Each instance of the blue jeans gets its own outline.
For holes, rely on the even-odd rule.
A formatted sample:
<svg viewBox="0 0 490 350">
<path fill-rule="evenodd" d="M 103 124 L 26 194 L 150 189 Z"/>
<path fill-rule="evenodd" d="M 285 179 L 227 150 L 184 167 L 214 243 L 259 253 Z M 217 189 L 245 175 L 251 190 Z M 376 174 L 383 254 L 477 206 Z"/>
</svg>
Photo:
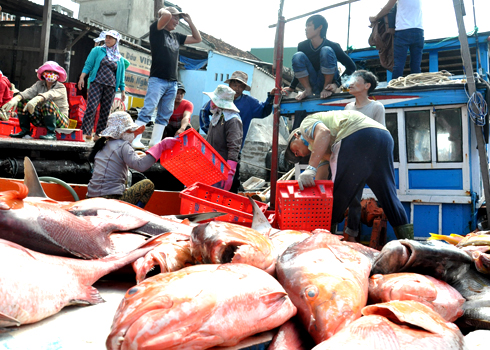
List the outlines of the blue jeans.
<svg viewBox="0 0 490 350">
<path fill-rule="evenodd" d="M 177 91 L 177 81 L 171 81 L 154 77 L 149 77 L 147 91 L 144 101 L 144 105 L 138 116 L 138 121 L 144 122 L 145 124 L 149 122 L 156 107 L 158 108 L 155 124 L 159 124 L 164 126 L 168 125 L 168 121 L 173 113 L 174 107 L 174 103 Z"/>
<path fill-rule="evenodd" d="M 395 79 L 403 75 L 403 72 L 407 56 L 408 50 L 410 50 L 410 70 L 412 74 L 421 72 L 421 67 L 422 53 L 424 46 L 424 30 L 417 28 L 396 31 L 394 37 L 394 64 L 392 78 Z"/>
<path fill-rule="evenodd" d="M 320 70 L 316 71 L 309 59 L 303 52 L 298 52 L 293 55 L 292 60 L 292 67 L 296 78 L 310 77 L 308 78 L 314 94 L 319 94 L 323 89 L 325 81 L 324 76 L 326 74 L 334 74 L 334 78 L 332 82 L 337 84 L 340 88 L 341 85 L 339 72 L 337 66 L 337 59 L 335 53 L 332 48 L 325 46 L 320 49 Z"/>
</svg>

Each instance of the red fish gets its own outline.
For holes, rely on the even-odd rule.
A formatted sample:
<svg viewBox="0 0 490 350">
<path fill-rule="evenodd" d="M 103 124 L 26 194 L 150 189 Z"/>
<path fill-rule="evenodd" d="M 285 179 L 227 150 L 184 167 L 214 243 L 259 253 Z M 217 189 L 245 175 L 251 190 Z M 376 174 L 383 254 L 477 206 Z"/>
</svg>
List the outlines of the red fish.
<svg viewBox="0 0 490 350">
<path fill-rule="evenodd" d="M 369 299 L 374 303 L 388 302 L 394 300 L 411 300 L 420 302 L 428 306 L 435 311 L 448 322 L 453 322 L 463 314 L 462 306 L 466 300 L 455 289 L 446 283 L 430 276 L 426 276 L 414 273 L 395 273 L 393 274 L 383 275 L 377 274 L 370 277 L 369 284 Z"/>
<path fill-rule="evenodd" d="M 300 320 L 295 316 L 289 320 L 281 326 L 269 345 L 267 350 L 308 350 L 312 349 L 315 345 L 315 343 L 311 337 L 302 325 Z"/>
<path fill-rule="evenodd" d="M 475 266 L 477 270 L 481 273 L 486 274 L 490 274 L 490 254 L 481 252 L 476 250 L 472 253 L 472 257 L 475 263 Z"/>
<path fill-rule="evenodd" d="M 307 238 L 312 234 L 306 231 L 286 230 L 277 230 L 269 234 L 269 238 L 271 241 L 278 257 L 283 254 L 286 249 L 293 244 L 300 242 Z"/>
<path fill-rule="evenodd" d="M 168 233 L 163 235 L 146 245 L 146 247 L 152 246 L 154 248 L 145 255 L 145 256 L 133 262 L 133 268 L 136 273 L 136 280 L 138 284 L 145 279 L 148 272 L 153 269 L 154 266 L 158 264 L 162 273 L 167 272 L 174 272 L 188 266 L 194 265 L 194 260 L 191 253 L 189 236 L 177 233 Z"/>
<path fill-rule="evenodd" d="M 258 333 L 276 328 L 295 315 L 296 309 L 282 287 L 273 277 L 261 270 L 247 264 L 192 265 L 175 272 L 164 273 L 149 278 L 138 285 L 128 290 L 116 313 L 111 330 L 106 342 L 107 350 L 118 350 L 205 349 L 215 346 L 232 346 L 238 344 L 242 339 Z"/>
<path fill-rule="evenodd" d="M 146 220 L 106 212 L 97 217 L 90 217 L 80 218 L 60 208 L 59 203 L 50 203 L 50 201 L 23 201 L 28 190 L 25 185 L 19 184 L 20 190 L 3 192 L 0 195 L 0 238 L 8 240 L 30 249 L 40 252 L 53 255 L 69 256 L 73 255 L 86 258 L 99 258 L 109 255 L 112 251 L 111 242 L 108 235 L 114 231 L 126 231 L 147 224 Z"/>
<path fill-rule="evenodd" d="M 242 263 L 251 265 L 273 274 L 275 270 L 276 257 L 272 243 L 268 238 L 257 231 L 253 229 L 238 225 L 225 222 L 217 222 L 213 221 L 208 223 L 199 225 L 192 230 L 191 239 L 191 251 L 193 256 L 197 262 L 218 264 L 225 263 Z"/>
<path fill-rule="evenodd" d="M 95 304 L 103 302 L 97 290 L 90 286 L 103 276 L 128 264 L 145 254 L 150 249 L 146 248 L 139 249 L 128 254 L 117 255 L 97 260 L 86 260 L 66 258 L 47 255 L 30 250 L 8 241 L 0 239 L 0 265 L 4 267 L 0 271 L 0 327 L 16 326 L 36 322 L 59 312 L 64 306 L 76 304 Z"/>
<path fill-rule="evenodd" d="M 328 340 L 316 346 L 312 350 L 336 350 L 341 349 L 360 350 L 465 350 L 464 338 L 457 326 L 444 320 L 441 316 L 428 307 L 418 302 L 412 301 L 392 301 L 392 302 L 367 306 L 362 311 L 364 316 L 355 321 Z"/>
<path fill-rule="evenodd" d="M 312 336 L 317 343 L 324 341 L 356 319 L 361 316 L 361 310 L 366 304 L 368 293 L 368 280 L 372 264 L 366 256 L 339 241 L 338 237 L 325 232 L 320 232 L 288 248 L 278 260 L 276 271 L 279 280 L 298 309 L 298 314 L 304 326 Z"/>
</svg>

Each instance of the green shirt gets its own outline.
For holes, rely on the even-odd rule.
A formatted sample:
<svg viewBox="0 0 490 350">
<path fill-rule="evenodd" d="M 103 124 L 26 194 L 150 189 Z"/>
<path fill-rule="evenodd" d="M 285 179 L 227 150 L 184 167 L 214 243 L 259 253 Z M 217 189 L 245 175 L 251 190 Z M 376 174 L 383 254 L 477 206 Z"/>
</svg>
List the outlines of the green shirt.
<svg viewBox="0 0 490 350">
<path fill-rule="evenodd" d="M 327 127 L 331 134 L 330 146 L 343 139 L 349 136 L 355 132 L 365 128 L 377 128 L 387 130 L 384 126 L 370 118 L 359 112 L 351 110 L 340 110 L 338 111 L 333 111 L 316 113 L 308 116 L 303 120 L 300 126 L 301 133 L 305 139 L 309 142 L 309 148 L 311 151 L 314 143 L 313 135 L 314 133 L 314 126 L 321 123 Z"/>
</svg>

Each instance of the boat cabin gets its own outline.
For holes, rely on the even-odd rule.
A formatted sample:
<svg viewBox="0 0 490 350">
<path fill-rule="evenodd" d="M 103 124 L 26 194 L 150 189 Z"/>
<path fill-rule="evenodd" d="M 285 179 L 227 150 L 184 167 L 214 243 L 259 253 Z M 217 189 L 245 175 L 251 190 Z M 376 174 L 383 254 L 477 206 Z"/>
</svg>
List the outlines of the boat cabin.
<svg viewBox="0 0 490 350">
<path fill-rule="evenodd" d="M 386 126 L 392 135 L 395 142 L 394 153 L 396 182 L 398 193 L 414 229 L 415 239 L 426 239 L 432 233 L 448 235 L 452 233 L 464 235 L 475 229 L 477 222 L 477 209 L 482 205 L 484 195 L 475 130 L 475 122 L 481 123 L 477 113 L 468 109 L 469 96 L 466 85 L 458 38 L 433 40 L 425 42 L 422 64 L 422 72 L 436 72 L 445 70 L 453 74 L 451 84 L 437 85 L 421 83 L 403 88 L 387 88 L 392 74 L 379 64 L 378 51 L 372 48 L 352 51 L 348 53 L 359 69 L 366 69 L 376 74 L 381 83 L 370 97 L 384 104 L 386 112 Z M 281 115 L 297 118 L 317 112 L 344 109 L 346 104 L 353 101 L 353 97 L 346 92 L 332 95 L 329 99 L 309 98 L 300 102 L 293 99 L 283 99 L 281 103 Z M 490 99 L 489 84 L 489 58 L 488 43 L 490 32 L 468 37 L 474 70 L 479 75 L 476 79 L 478 91 L 487 103 Z M 483 131 L 486 145 L 488 143 L 488 117 L 485 112 Z M 368 187 L 364 189 L 363 198 L 369 198 L 374 196 Z M 371 229 L 364 225 L 361 229 L 361 236 L 371 233 Z M 388 240 L 395 239 L 393 229 L 388 227 Z M 410 73 L 407 63 L 404 77 Z M 300 125 L 297 120 L 293 125 Z"/>
</svg>

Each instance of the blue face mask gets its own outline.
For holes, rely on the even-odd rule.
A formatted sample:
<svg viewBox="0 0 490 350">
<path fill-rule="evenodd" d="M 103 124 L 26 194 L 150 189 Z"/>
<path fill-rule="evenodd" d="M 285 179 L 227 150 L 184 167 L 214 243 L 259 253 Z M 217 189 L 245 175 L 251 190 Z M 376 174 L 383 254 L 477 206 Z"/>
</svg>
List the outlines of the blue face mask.
<svg viewBox="0 0 490 350">
<path fill-rule="evenodd" d="M 308 148 L 309 144 L 308 141 L 301 135 L 300 136 L 301 141 L 305 144 L 303 145 L 306 145 Z"/>
</svg>

